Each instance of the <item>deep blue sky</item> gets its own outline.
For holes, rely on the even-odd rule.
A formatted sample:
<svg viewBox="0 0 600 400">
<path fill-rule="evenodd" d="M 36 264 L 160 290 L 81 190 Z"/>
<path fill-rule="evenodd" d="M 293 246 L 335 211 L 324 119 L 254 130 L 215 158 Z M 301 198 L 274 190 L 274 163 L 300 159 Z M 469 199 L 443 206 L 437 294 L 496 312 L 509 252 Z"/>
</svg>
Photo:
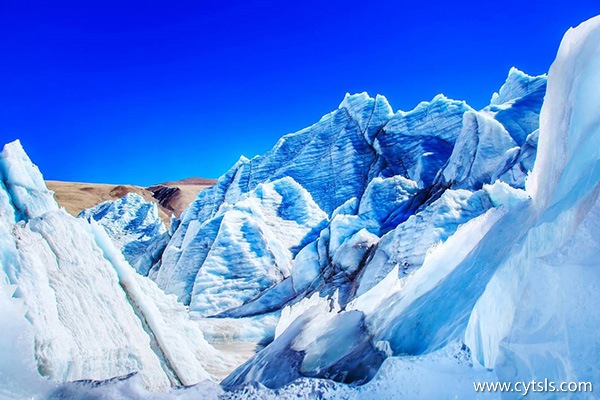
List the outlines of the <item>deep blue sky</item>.
<svg viewBox="0 0 600 400">
<path fill-rule="evenodd" d="M 304 128 L 337 107 L 346 92 L 364 92 L 385 94 L 394 108 L 407 110 L 441 92 L 479 108 L 486 105 L 492 93 L 499 88 L 512 64 L 533 75 L 547 72 L 565 30 L 600 12 L 599 1 L 409 1 L 246 1 L 195 1 L 85 2 L 0 0 L 0 142 L 21 138 L 26 150 L 48 179 L 96 182 L 131 183 L 145 185 L 192 176 L 217 177 L 242 155 L 251 156 L 267 151 L 281 135 Z"/>
</svg>

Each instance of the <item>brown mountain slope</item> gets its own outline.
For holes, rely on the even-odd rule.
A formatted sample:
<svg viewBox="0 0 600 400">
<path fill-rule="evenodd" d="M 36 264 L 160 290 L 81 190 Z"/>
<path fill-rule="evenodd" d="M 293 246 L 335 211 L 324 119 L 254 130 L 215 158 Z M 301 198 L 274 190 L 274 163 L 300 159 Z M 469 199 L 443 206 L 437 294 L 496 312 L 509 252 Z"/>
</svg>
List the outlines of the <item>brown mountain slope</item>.
<svg viewBox="0 0 600 400">
<path fill-rule="evenodd" d="M 169 226 L 171 214 L 179 215 L 193 200 L 200 190 L 211 185 L 216 181 L 199 178 L 191 178 L 180 181 L 176 181 L 153 186 L 147 189 L 142 187 L 130 185 L 99 184 L 72 182 L 54 181 L 50 180 L 46 181 L 48 188 L 55 192 L 55 197 L 59 205 L 63 207 L 71 214 L 76 216 L 84 209 L 92 207 L 104 201 L 117 199 L 131 192 L 140 194 L 145 200 L 159 203 L 159 213 L 162 220 Z"/>
<path fill-rule="evenodd" d="M 180 181 L 170 182 L 152 186 L 146 189 L 152 192 L 154 197 L 158 200 L 160 205 L 167 210 L 173 213 L 178 217 L 180 216 L 182 211 L 192 202 L 200 191 L 205 188 L 213 185 L 217 181 L 200 178 L 189 178 Z"/>
</svg>

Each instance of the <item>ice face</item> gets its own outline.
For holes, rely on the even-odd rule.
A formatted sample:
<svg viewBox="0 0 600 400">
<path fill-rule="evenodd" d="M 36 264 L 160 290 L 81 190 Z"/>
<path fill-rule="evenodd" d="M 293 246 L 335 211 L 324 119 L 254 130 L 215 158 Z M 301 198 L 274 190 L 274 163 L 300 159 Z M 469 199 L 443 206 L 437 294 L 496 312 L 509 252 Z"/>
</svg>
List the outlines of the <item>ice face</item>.
<svg viewBox="0 0 600 400">
<path fill-rule="evenodd" d="M 385 125 L 374 141 L 374 146 L 377 152 L 385 159 L 387 166 L 384 172 L 386 176 L 401 175 L 416 182 L 422 189 L 432 184 L 437 173 L 447 160 L 451 153 L 455 142 L 461 130 L 463 114 L 472 110 L 465 102 L 452 100 L 438 94 L 431 102 L 424 102 L 418 105 L 414 110 L 407 112 L 399 112 Z"/>
<path fill-rule="evenodd" d="M 507 164 L 514 164 L 513 160 L 517 157 L 519 148 L 502 124 L 486 114 L 477 112 L 466 112 L 463 118 L 463 128 L 458 138 L 447 165 L 441 173 L 445 184 L 454 188 L 465 188 L 477 190 L 485 184 L 491 184 L 497 180 Z"/>
<path fill-rule="evenodd" d="M 143 199 L 143 197 L 135 193 L 129 193 L 119 199 L 104 202 L 92 208 L 82 211 L 79 216 L 88 219 L 92 218 L 100 224 L 107 232 L 118 248 L 122 248 L 132 241 L 136 240 L 143 241 L 149 240 L 166 232 L 166 228 L 158 216 L 158 209 L 156 203 L 148 202 Z"/>
<path fill-rule="evenodd" d="M 600 82 L 600 75 L 595 67 L 599 59 L 597 50 L 600 39 L 600 18 L 596 17 L 567 32 L 548 76 L 548 92 L 542 109 L 538 158 L 531 178 L 526 185 L 534 201 L 535 215 L 521 246 L 515 248 L 510 259 L 502 265 L 479 300 L 471 316 L 466 334 L 467 342 L 482 365 L 496 370 L 500 378 L 507 381 L 526 380 L 535 376 L 545 376 L 558 381 L 592 381 L 600 376 L 597 366 L 599 335 L 592 327 L 598 323 L 596 308 L 599 300 L 596 262 L 598 255 L 599 204 L 597 191 L 600 176 L 597 172 L 599 134 L 597 96 L 591 93 Z"/>
<path fill-rule="evenodd" d="M 356 299 L 347 304 L 352 298 L 352 292 L 347 292 L 329 269 L 339 267 L 343 276 L 350 277 L 364 255 L 353 253 L 359 249 L 367 249 L 378 242 L 378 238 L 364 229 L 346 239 L 333 255 L 333 262 L 322 270 L 326 275 L 331 272 L 331 288 L 338 288 L 335 295 L 345 307 L 345 311 L 332 307 L 326 297 L 314 304 L 316 293 L 312 295 L 311 302 L 302 301 L 283 310 L 282 321 L 276 329 L 276 340 L 228 378 L 225 384 L 232 387 L 257 380 L 271 387 L 280 387 L 286 380 L 304 376 L 319 376 L 346 382 L 363 382 L 373 376 L 385 358 L 392 354 L 424 354 L 442 347 L 459 337 L 449 334 L 464 328 L 467 322 L 464 315 L 460 318 L 455 314 L 472 307 L 485 286 L 485 279 L 474 285 L 472 275 L 481 274 L 470 252 L 475 252 L 480 240 L 506 212 L 502 207 L 528 201 L 520 192 L 501 183 L 474 193 L 467 191 L 446 191 L 440 198 L 425 209 L 428 214 L 416 214 L 382 239 L 375 253 L 358 276 L 360 284 Z M 389 263 L 391 271 L 386 269 L 384 259 L 376 253 L 385 249 L 395 258 L 406 256 L 406 251 L 412 249 L 420 255 L 407 272 L 403 263 L 400 275 L 397 260 Z M 320 255 L 318 242 L 301 252 L 295 263 L 309 262 L 314 272 Z M 273 360 L 283 358 L 296 361 L 286 367 L 286 371 L 276 371 L 267 365 L 278 365 Z M 411 321 L 429 321 L 425 330 L 421 331 L 413 326 L 406 328 L 402 323 L 411 325 Z M 447 290 L 465 295 L 461 302 L 456 297 L 440 295 Z M 334 219 L 357 216 L 336 213 Z M 494 254 L 505 255 L 495 247 L 487 250 Z M 341 343 L 333 339 L 342 337 L 348 339 Z M 432 336 L 424 341 L 425 333 L 430 331 Z M 420 304 L 432 306 L 420 309 Z M 487 271 L 490 276 L 494 270 Z"/>
<path fill-rule="evenodd" d="M 398 175 L 387 178 L 375 177 L 370 181 L 360 202 L 358 213 L 363 219 L 374 220 L 381 224 L 385 224 L 390 225 L 393 219 L 402 218 L 403 212 L 409 213 L 414 210 L 409 210 L 409 201 L 418 191 L 418 186 L 415 182 Z"/>
<path fill-rule="evenodd" d="M 448 190 L 437 200 L 423 210 L 410 217 L 392 231 L 383 236 L 373 256 L 365 266 L 358 283 L 357 295 L 361 295 L 373 287 L 387 275 L 394 267 L 399 266 L 401 274 L 405 276 L 421 266 L 428 252 L 436 245 L 443 242 L 454 233 L 459 226 L 480 215 L 493 206 L 488 194 L 484 189 L 475 193 L 465 190 Z"/>
<path fill-rule="evenodd" d="M 380 128 L 393 116 L 393 112 L 392 108 L 385 97 L 379 94 L 373 99 L 365 92 L 359 94 L 351 95 L 348 92 L 338 109 L 346 110 L 357 123 L 363 133 L 365 138 L 369 144 L 372 144 L 375 136 Z"/>
<path fill-rule="evenodd" d="M 525 143 L 520 148 L 516 159 L 512 166 L 508 165 L 504 168 L 504 172 L 500 175 L 499 179 L 517 188 L 524 189 L 526 180 L 530 171 L 532 171 L 536 157 L 539 134 L 539 130 L 537 130 L 527 136 Z"/>
<path fill-rule="evenodd" d="M 490 105 L 495 106 L 505 104 L 527 96 L 541 89 L 545 89 L 547 82 L 547 75 L 542 75 L 533 77 L 528 75 L 513 66 L 509 72 L 507 79 L 498 92 L 493 94 Z"/>
<path fill-rule="evenodd" d="M 515 68 L 512 68 L 506 81 L 497 95 L 494 95 L 490 106 L 486 107 L 485 111 L 492 112 L 495 119 L 499 121 L 507 130 L 519 146 L 523 145 L 528 135 L 539 127 L 540 111 L 546 89 L 547 81 L 547 77 L 544 75 L 533 77 L 525 74 Z"/>
<path fill-rule="evenodd" d="M 540 207 L 550 206 L 570 197 L 575 197 L 579 192 L 573 189 L 586 190 L 595 183 L 596 146 L 583 147 L 592 143 L 597 133 L 596 124 L 596 115 L 590 111 L 598 100 L 592 92 L 597 83 L 598 76 L 593 72 L 595 47 L 597 33 L 595 27 L 596 19 L 592 19 L 574 30 L 569 30 L 562 41 L 556 61 L 550 69 L 554 76 L 552 86 L 548 91 L 540 120 L 539 146 L 546 150 L 540 152 L 527 188 Z M 574 57 L 573 53 L 578 53 L 579 57 Z M 583 36 L 588 40 L 582 41 Z"/>
</svg>

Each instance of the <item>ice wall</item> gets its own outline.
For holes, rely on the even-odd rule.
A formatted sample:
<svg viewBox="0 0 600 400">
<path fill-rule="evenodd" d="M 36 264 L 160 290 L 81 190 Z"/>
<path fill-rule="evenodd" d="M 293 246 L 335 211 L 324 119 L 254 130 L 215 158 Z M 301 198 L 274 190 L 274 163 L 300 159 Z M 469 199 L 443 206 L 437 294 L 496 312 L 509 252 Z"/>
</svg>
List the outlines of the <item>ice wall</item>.
<svg viewBox="0 0 600 400">
<path fill-rule="evenodd" d="M 600 218 L 600 149 L 600 98 L 597 93 L 600 86 L 600 18 L 596 17 L 567 32 L 548 75 L 548 90 L 542 110 L 538 157 L 527 188 L 533 199 L 535 216 L 521 245 L 512 249 L 513 254 L 492 279 L 473 311 L 466 334 L 467 344 L 472 348 L 476 360 L 487 368 L 494 368 L 503 381 L 527 380 L 542 377 L 557 381 L 597 381 L 600 373 L 597 362 L 600 357 L 600 334 L 596 328 L 600 322 L 596 307 L 600 302 L 600 279 L 598 273 Z"/>
</svg>

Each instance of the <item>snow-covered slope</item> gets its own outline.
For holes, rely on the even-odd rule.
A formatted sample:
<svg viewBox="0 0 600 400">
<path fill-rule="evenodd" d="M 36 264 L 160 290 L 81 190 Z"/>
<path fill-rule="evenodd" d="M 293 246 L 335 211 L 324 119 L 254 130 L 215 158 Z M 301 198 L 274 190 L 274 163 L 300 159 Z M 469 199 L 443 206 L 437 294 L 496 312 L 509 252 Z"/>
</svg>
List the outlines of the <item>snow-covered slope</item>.
<svg viewBox="0 0 600 400">
<path fill-rule="evenodd" d="M 0 227 L 2 231 L 0 249 L 4 296 L 10 283 L 16 289 L 15 296 L 22 302 L 34 341 L 35 356 L 40 374 L 53 380 L 105 379 L 138 371 L 148 388 L 164 390 L 174 385 L 193 384 L 210 378 L 219 368 L 219 353 L 205 341 L 197 324 L 189 319 L 186 309 L 176 302 L 174 297 L 165 296 L 154 282 L 135 273 L 103 229 L 94 222 L 74 218 L 58 207 L 45 185 L 39 170 L 31 163 L 18 141 L 5 145 L 0 157 Z"/>
</svg>

